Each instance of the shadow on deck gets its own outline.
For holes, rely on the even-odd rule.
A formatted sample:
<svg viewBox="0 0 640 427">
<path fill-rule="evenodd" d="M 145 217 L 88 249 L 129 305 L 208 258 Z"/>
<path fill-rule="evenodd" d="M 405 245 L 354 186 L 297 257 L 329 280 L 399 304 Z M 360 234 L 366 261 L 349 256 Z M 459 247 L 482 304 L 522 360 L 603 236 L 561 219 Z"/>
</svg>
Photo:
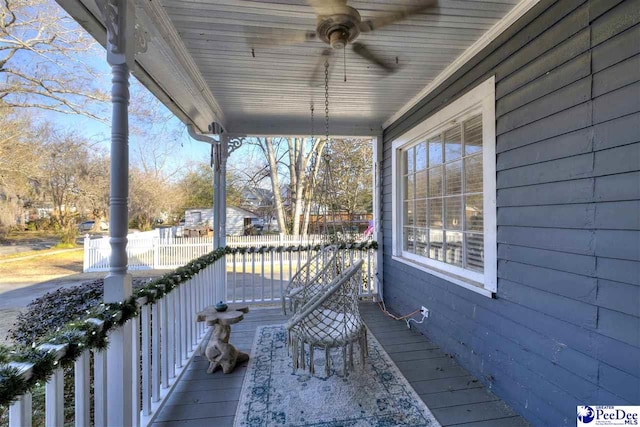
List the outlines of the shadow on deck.
<svg viewBox="0 0 640 427">
<path fill-rule="evenodd" d="M 361 312 L 370 330 L 388 353 L 403 374 L 443 426 L 486 427 L 511 427 L 528 426 L 527 422 L 516 414 L 504 403 L 420 333 L 406 327 L 405 323 L 392 320 L 384 315 L 374 303 L 362 303 Z M 232 426 L 246 369 L 246 365 L 225 376 L 220 370 L 210 376 L 206 374 L 208 363 L 204 357 L 195 355 L 165 405 L 155 418 L 154 427 L 185 426 L 193 427 L 206 425 L 215 427 Z M 231 342 L 243 351 L 250 352 L 257 327 L 262 325 L 286 323 L 286 319 L 277 308 L 253 308 L 241 323 L 232 326 Z"/>
</svg>

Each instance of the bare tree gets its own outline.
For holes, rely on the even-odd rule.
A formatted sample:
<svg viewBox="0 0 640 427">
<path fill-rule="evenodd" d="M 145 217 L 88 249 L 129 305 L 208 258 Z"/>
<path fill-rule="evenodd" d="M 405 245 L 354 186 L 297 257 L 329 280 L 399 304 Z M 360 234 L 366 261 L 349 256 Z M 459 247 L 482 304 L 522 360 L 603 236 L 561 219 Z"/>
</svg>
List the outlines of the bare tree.
<svg viewBox="0 0 640 427">
<path fill-rule="evenodd" d="M 356 213 L 372 213 L 373 194 L 372 189 L 372 170 L 373 148 L 370 139 L 350 138 L 348 139 L 336 139 L 331 144 L 331 148 L 328 158 L 330 163 L 332 194 L 336 204 L 335 208 L 350 215 Z M 321 169 L 319 180 L 323 180 L 326 169 Z"/>
<path fill-rule="evenodd" d="M 94 57 L 97 52 L 94 40 L 58 6 L 45 0 L 0 0 L 0 101 L 3 105 L 18 108 L 36 108 L 68 114 L 79 114 L 103 121 L 101 112 L 109 98 L 109 94 L 99 88 L 99 84 L 103 77 L 91 64 L 89 58 Z"/>
<path fill-rule="evenodd" d="M 307 234 L 308 217 L 319 167 L 319 160 L 326 144 L 325 139 L 315 139 L 300 137 L 278 138 L 267 137 L 263 138 L 247 138 L 245 142 L 258 148 L 266 164 L 255 176 L 259 178 L 270 178 L 274 201 L 276 216 L 280 230 L 288 230 L 292 235 Z M 257 184 L 260 179 L 254 180 Z M 302 225 L 299 219 L 303 218 Z"/>
<path fill-rule="evenodd" d="M 74 244 L 77 235 L 76 218 L 79 214 L 78 207 L 82 205 L 84 195 L 83 188 L 89 177 L 89 164 L 91 147 L 87 142 L 73 133 L 54 131 L 48 128 L 41 154 L 43 160 L 36 184 L 43 189 L 41 194 L 53 204 L 52 221 L 56 223 L 61 235 L 62 243 Z"/>
</svg>

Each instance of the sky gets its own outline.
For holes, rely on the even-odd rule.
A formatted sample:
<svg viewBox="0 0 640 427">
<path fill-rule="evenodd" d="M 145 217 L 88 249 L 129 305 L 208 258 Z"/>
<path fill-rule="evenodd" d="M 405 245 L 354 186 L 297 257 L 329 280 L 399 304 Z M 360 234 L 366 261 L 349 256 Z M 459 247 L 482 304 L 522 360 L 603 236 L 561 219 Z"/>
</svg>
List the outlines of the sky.
<svg viewBox="0 0 640 427">
<path fill-rule="evenodd" d="M 186 171 L 189 164 L 199 162 L 210 163 L 210 145 L 190 138 L 184 124 L 176 117 L 131 76 L 130 80 L 131 100 L 130 110 L 144 109 L 151 112 L 152 120 L 139 120 L 130 115 L 130 162 L 134 165 L 140 163 L 140 150 L 148 153 L 155 147 L 164 144 L 170 147 L 167 166 L 168 170 Z M 84 52 L 66 52 L 62 54 L 54 49 L 43 48 L 44 54 L 35 54 L 24 49 L 11 59 L 12 66 L 26 75 L 35 76 L 56 76 L 64 75 L 65 79 L 78 81 L 83 90 L 99 90 L 107 95 L 111 90 L 111 70 L 106 60 L 106 50 L 96 42 L 91 50 Z M 28 109 L 28 116 L 33 123 L 46 122 L 53 124 L 55 128 L 75 133 L 85 138 L 103 152 L 108 153 L 110 146 L 110 124 L 77 114 L 67 114 L 40 109 Z M 80 27 L 60 8 L 54 0 L 43 0 L 43 2 L 22 10 L 20 17 L 25 22 L 36 22 L 36 25 L 23 25 L 14 30 L 19 39 L 27 40 L 39 33 L 43 27 L 39 24 L 40 8 L 53 10 L 51 17 L 61 13 L 51 28 L 46 26 L 49 36 L 61 28 L 65 31 Z M 228 164 L 229 168 L 249 169 L 256 164 L 265 163 L 253 154 L 251 147 L 244 146 L 231 155 Z M 111 108 L 109 104 L 97 104 L 87 108 L 91 113 L 110 121 Z M 46 103 L 51 101 L 35 98 L 39 102 Z M 82 103 L 81 97 L 74 100 Z M 71 32 L 71 39 L 77 37 Z"/>
</svg>

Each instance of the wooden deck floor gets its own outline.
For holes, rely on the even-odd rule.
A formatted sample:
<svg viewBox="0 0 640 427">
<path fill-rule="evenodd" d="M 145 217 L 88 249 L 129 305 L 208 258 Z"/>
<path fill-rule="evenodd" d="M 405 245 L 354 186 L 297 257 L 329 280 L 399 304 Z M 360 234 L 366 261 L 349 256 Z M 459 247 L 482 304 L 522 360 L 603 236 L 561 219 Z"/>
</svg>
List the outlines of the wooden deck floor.
<svg viewBox="0 0 640 427">
<path fill-rule="evenodd" d="M 513 427 L 528 426 L 527 422 L 512 411 L 508 406 L 489 391 L 424 336 L 412 329 L 408 329 L 404 322 L 395 321 L 383 315 L 374 303 L 363 303 L 361 307 L 362 314 L 370 330 L 389 354 L 404 375 L 443 426 L 486 427 Z M 167 402 L 155 419 L 154 427 L 185 426 L 208 426 L 215 427 L 232 426 L 247 366 L 237 368 L 232 374 L 224 375 L 219 371 L 211 375 L 205 373 L 208 363 L 204 358 L 195 356 Z M 231 342 L 241 350 L 248 353 L 251 349 L 255 332 L 259 325 L 284 323 L 286 319 L 278 309 L 256 308 L 251 311 L 241 323 L 232 326 Z"/>
</svg>

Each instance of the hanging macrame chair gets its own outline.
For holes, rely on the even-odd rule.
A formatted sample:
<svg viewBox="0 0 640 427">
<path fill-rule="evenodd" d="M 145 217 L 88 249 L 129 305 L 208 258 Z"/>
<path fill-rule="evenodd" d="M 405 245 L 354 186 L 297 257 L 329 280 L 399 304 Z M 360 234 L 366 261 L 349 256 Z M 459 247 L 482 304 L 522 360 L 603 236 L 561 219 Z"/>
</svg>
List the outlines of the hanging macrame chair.
<svg viewBox="0 0 640 427">
<path fill-rule="evenodd" d="M 310 185 L 313 198 L 311 206 L 314 213 L 310 214 L 309 226 L 311 233 L 310 243 L 306 249 L 306 263 L 300 266 L 297 272 L 290 280 L 283 291 L 282 300 L 282 310 L 286 315 L 288 310 L 294 312 L 312 297 L 332 283 L 335 276 L 349 264 L 343 254 L 339 253 L 338 248 L 348 240 L 343 221 L 339 214 L 331 164 L 330 143 L 327 143 L 326 152 L 320 157 L 316 152 L 311 162 L 311 171 L 315 166 L 314 162 L 322 161 L 320 182 L 317 186 L 312 173 Z"/>
<path fill-rule="evenodd" d="M 324 351 L 325 372 L 327 377 L 337 370 L 331 370 L 331 350 L 337 348 L 342 349 L 343 374 L 354 367 L 354 345 L 359 349 L 359 359 L 363 365 L 367 350 L 367 339 L 366 328 L 359 312 L 358 301 L 359 290 L 362 286 L 362 261 L 355 262 L 339 250 L 349 239 L 349 235 L 345 231 L 345 222 L 339 208 L 331 163 L 331 145 L 327 144 L 326 151 L 319 160 L 316 155 L 315 161 L 322 161 L 321 179 L 318 187 L 314 188 L 315 183 L 311 182 L 313 198 L 312 205 L 316 213 L 311 216 L 312 247 L 316 247 L 314 239 L 317 239 L 320 250 L 303 265 L 290 281 L 283 295 L 282 303 L 285 314 L 288 300 L 292 315 L 287 327 L 289 337 L 288 341 L 294 369 L 308 369 L 311 374 L 315 373 L 315 353 L 318 349 Z"/>
</svg>

